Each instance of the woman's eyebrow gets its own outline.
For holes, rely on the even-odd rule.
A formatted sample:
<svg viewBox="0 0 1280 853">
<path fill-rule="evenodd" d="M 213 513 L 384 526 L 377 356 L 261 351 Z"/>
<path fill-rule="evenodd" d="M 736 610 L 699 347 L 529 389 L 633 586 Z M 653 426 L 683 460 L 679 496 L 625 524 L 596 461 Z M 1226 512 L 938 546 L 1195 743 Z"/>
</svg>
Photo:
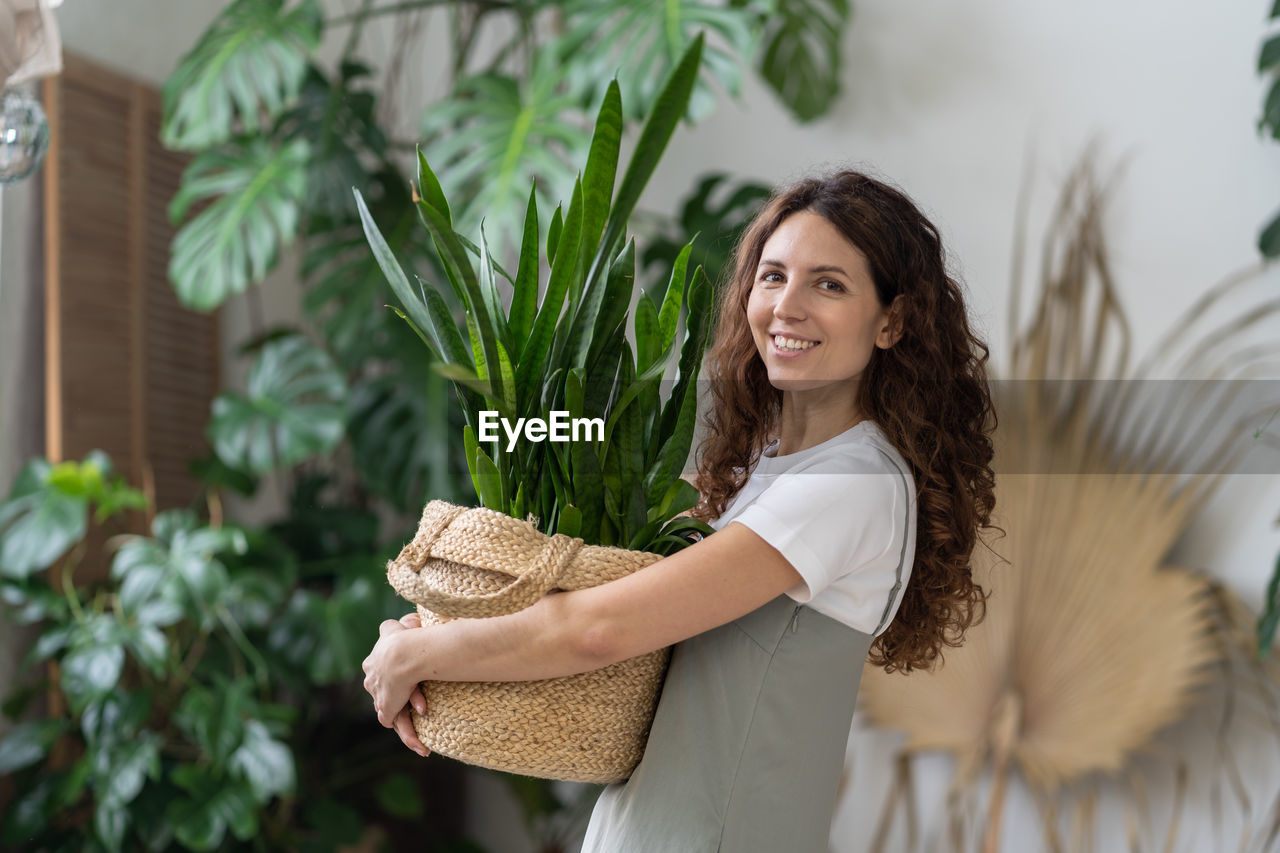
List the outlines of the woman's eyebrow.
<svg viewBox="0 0 1280 853">
<path fill-rule="evenodd" d="M 834 272 L 849 278 L 849 274 L 841 267 L 837 265 L 824 264 L 812 266 L 808 270 L 809 274 Z M 786 269 L 786 265 L 782 261 L 771 259 L 762 259 L 759 263 L 760 266 L 769 266 L 781 269 Z"/>
</svg>

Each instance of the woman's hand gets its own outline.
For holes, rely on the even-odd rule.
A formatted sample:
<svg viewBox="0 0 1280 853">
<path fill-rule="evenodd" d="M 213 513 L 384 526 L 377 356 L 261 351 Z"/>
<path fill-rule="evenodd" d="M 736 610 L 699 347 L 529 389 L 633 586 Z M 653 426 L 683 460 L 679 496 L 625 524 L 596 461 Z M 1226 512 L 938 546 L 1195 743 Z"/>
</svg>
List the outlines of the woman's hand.
<svg viewBox="0 0 1280 853">
<path fill-rule="evenodd" d="M 410 661 L 406 660 L 405 650 L 408 630 L 422 628 L 417 614 L 410 614 L 399 620 L 386 620 L 379 626 L 380 638 L 362 666 L 365 673 L 364 688 L 372 695 L 379 722 L 385 726 L 393 729 L 407 747 L 425 757 L 430 754 L 419 739 L 413 726 L 410 709 L 424 715 L 426 711 L 426 699 L 417 682 L 410 674 Z"/>
</svg>

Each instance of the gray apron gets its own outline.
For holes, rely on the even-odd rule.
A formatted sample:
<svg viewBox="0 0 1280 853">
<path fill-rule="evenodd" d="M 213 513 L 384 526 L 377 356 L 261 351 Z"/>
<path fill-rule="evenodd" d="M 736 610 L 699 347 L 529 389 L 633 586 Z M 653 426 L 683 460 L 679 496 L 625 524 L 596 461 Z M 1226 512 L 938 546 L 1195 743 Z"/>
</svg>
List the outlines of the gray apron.
<svg viewBox="0 0 1280 853">
<path fill-rule="evenodd" d="M 740 619 L 683 641 L 675 646 L 644 756 L 628 781 L 607 786 L 596 804 L 585 837 L 583 853 L 781 853 L 825 853 L 861 671 L 873 638 L 782 595 Z"/>
</svg>

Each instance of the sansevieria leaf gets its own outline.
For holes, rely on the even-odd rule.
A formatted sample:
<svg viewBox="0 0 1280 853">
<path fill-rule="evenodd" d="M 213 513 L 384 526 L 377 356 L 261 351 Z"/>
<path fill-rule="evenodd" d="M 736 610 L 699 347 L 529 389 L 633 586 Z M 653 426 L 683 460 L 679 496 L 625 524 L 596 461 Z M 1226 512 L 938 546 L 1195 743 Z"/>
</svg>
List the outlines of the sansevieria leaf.
<svg viewBox="0 0 1280 853">
<path fill-rule="evenodd" d="M 281 113 L 297 96 L 306 74 L 308 53 L 318 48 L 323 24 L 322 10 L 317 0 L 306 0 L 285 12 L 282 0 L 237 0 L 224 11 L 164 84 L 164 117 L 161 133 L 162 144 L 171 149 L 197 150 L 222 143 L 239 133 L 254 133 Z"/>
<path fill-rule="evenodd" d="M 207 201 L 211 203 L 178 231 L 173 243 L 168 273 L 181 302 L 189 308 L 207 312 L 219 307 L 225 299 L 262 280 L 277 262 L 282 248 L 293 242 L 297 233 L 302 199 L 305 193 L 309 147 L 304 139 L 294 139 L 276 147 L 262 138 L 237 141 L 200 155 L 184 173 L 180 190 L 171 203 L 169 213 L 174 222 L 182 219 L 194 204 Z"/>
<path fill-rule="evenodd" d="M 248 471 L 261 472 L 293 464 L 333 449 L 342 438 L 344 427 L 343 402 L 347 392 L 345 380 L 326 353 L 300 336 L 289 336 L 265 344 L 249 374 L 247 393 L 224 392 L 214 402 L 209 434 L 218 455 L 229 464 Z"/>
</svg>

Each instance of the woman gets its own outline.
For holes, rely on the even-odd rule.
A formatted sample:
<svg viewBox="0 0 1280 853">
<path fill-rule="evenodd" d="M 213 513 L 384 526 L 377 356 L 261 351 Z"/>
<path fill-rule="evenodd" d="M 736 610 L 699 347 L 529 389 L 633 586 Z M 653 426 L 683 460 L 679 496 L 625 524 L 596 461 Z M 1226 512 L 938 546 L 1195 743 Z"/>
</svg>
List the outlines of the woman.
<svg viewBox="0 0 1280 853">
<path fill-rule="evenodd" d="M 624 579 L 585 590 L 554 594 L 518 614 L 417 629 L 416 617 L 388 621 L 364 668 L 380 721 L 420 754 L 407 703 L 423 711 L 422 680 L 524 680 L 570 675 L 677 643 L 643 759 L 627 782 L 608 786 L 594 809 L 583 851 L 825 851 L 863 659 L 891 671 L 930 667 L 979 615 L 986 596 L 970 574 L 970 555 L 994 508 L 991 440 L 995 421 L 985 375 L 988 348 L 970 329 L 959 285 L 947 275 L 938 231 L 902 193 L 863 174 L 848 171 L 800 182 L 770 199 L 745 232 L 735 252 L 733 277 L 721 291 L 716 339 L 709 356 L 712 402 L 697 470 L 702 499 L 694 512 L 719 532 Z"/>
</svg>

